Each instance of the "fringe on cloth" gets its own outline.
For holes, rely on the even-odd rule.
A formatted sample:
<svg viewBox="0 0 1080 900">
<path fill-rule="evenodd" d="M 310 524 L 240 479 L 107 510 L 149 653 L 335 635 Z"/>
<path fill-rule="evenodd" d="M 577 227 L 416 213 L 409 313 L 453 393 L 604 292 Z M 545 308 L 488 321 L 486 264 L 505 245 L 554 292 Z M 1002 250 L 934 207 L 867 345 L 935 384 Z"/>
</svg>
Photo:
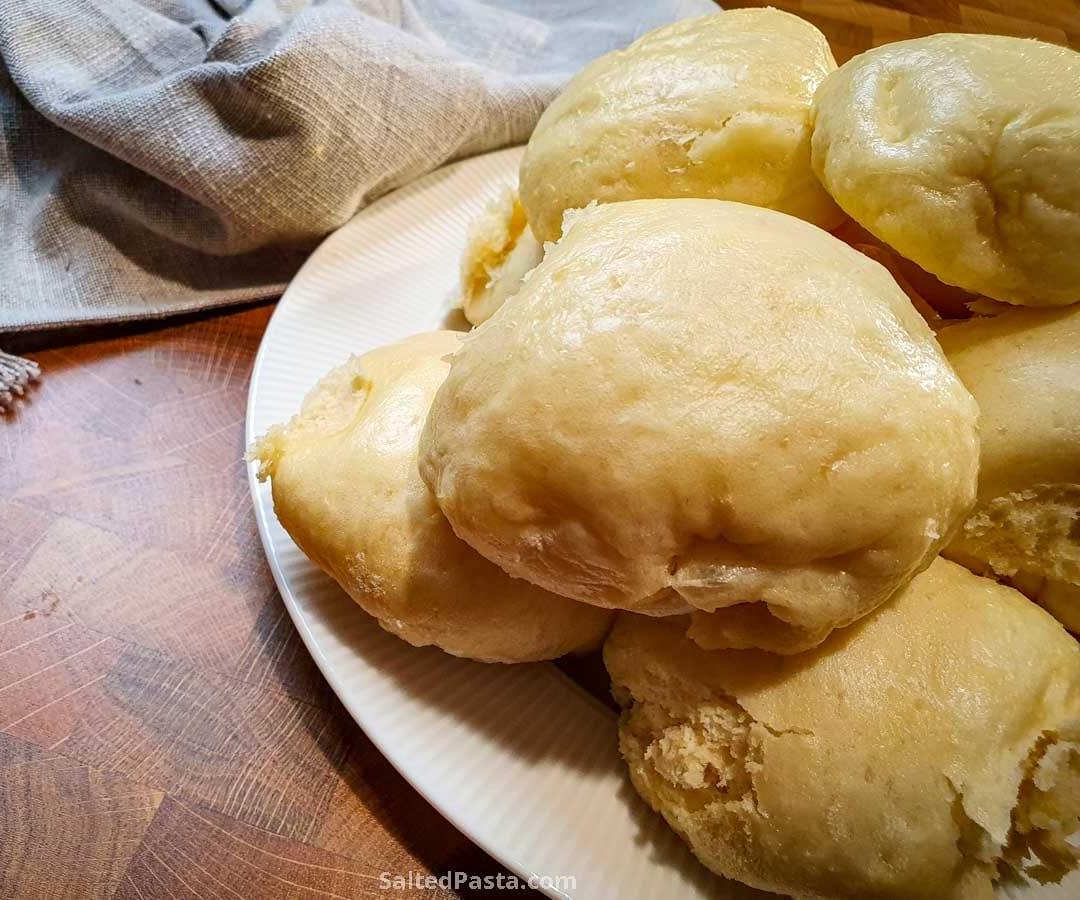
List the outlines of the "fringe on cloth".
<svg viewBox="0 0 1080 900">
<path fill-rule="evenodd" d="M 39 379 L 41 373 L 38 365 L 34 362 L 25 358 L 6 353 L 0 350 L 0 413 L 12 408 L 17 398 L 22 396 L 30 383 Z"/>
</svg>

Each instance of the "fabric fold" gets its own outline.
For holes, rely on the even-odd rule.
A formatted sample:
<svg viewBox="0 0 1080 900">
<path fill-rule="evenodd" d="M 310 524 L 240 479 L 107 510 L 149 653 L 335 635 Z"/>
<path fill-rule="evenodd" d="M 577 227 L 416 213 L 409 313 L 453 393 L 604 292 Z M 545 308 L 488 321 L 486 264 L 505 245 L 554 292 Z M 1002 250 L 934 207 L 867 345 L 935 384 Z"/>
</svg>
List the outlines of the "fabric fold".
<svg viewBox="0 0 1080 900">
<path fill-rule="evenodd" d="M 316 243 L 372 199 L 454 159 L 526 140 L 541 111 L 570 75 L 590 59 L 670 20 L 717 9 L 709 0 L 664 0 L 616 5 L 595 0 L 503 0 L 499 4 L 453 0 L 0 0 L 0 307 L 0 331 L 159 316 L 277 295 Z"/>
</svg>

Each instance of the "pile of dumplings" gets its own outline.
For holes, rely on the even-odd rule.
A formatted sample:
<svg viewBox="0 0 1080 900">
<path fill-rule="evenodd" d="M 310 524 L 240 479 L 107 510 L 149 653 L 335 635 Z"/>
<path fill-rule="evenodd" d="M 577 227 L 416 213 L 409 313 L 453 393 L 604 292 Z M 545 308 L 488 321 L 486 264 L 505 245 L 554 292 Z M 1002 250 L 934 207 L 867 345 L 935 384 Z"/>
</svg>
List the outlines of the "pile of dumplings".
<svg viewBox="0 0 1080 900">
<path fill-rule="evenodd" d="M 714 873 L 768 891 L 804 898 L 991 898 L 996 885 L 1060 881 L 1078 862 L 1070 837 L 1080 825 L 1080 487 L 1080 53 L 1034 40 L 943 34 L 877 47 L 838 68 L 823 36 L 805 20 L 770 8 L 722 12 L 662 28 L 584 68 L 541 117 L 524 156 L 518 182 L 471 227 L 462 264 L 461 301 L 473 331 L 424 333 L 353 359 L 321 381 L 292 422 L 272 429 L 253 449 L 281 522 L 299 546 L 392 634 L 476 660 L 513 664 L 602 649 L 621 714 L 618 741 L 634 787 Z"/>
</svg>

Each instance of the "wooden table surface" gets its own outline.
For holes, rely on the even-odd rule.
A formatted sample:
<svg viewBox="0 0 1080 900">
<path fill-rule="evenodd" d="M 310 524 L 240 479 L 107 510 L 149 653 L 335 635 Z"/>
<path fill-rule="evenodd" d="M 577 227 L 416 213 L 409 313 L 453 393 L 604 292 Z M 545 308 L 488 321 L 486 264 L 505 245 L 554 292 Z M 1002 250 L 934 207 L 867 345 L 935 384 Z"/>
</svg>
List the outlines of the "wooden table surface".
<svg viewBox="0 0 1080 900">
<path fill-rule="evenodd" d="M 249 371 L 272 306 L 265 305 L 168 324 L 6 338 L 6 344 L 39 360 L 45 380 L 16 411 L 0 419 L 0 899 L 59 900 L 70 898 L 349 898 L 379 894 L 381 872 L 495 873 L 501 869 L 428 806 L 374 749 L 326 687 L 285 613 L 259 547 L 242 461 L 244 412 Z M 910 0 L 887 4 L 833 0 L 778 0 L 772 4 L 801 13 L 824 30 L 841 61 L 874 44 L 944 30 L 994 31 L 1080 45 L 1080 5 L 1074 0 Z"/>
</svg>

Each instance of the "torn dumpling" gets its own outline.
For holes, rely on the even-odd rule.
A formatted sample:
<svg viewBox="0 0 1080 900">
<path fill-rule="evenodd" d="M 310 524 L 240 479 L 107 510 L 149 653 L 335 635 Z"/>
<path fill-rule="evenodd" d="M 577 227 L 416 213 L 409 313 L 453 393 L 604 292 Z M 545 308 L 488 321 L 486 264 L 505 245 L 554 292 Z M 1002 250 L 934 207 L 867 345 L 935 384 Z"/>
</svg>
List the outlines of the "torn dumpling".
<svg viewBox="0 0 1080 900">
<path fill-rule="evenodd" d="M 891 601 L 813 650 L 789 658 L 758 651 L 704 651 L 685 636 L 687 620 L 620 614 L 603 653 L 621 706 L 620 746 L 636 790 L 663 816 L 709 869 L 754 887 L 802 898 L 988 898 L 1000 878 L 1056 881 L 1077 864 L 1067 837 L 1077 829 L 1080 800 L 1080 647 L 1051 617 L 1016 592 L 940 558 Z"/>
<path fill-rule="evenodd" d="M 991 319 L 974 319 L 944 328 L 939 334 L 940 342 L 953 368 L 980 405 L 981 456 L 977 504 L 944 554 L 977 572 L 1004 579 L 1040 603 L 1075 633 L 1080 634 L 1080 353 L 1080 305 L 1059 309 L 1012 309 Z"/>
<path fill-rule="evenodd" d="M 508 188 L 502 195 L 488 205 L 480 216 L 470 226 L 461 265 L 461 292 L 463 311 L 470 324 L 478 325 L 490 318 L 505 301 L 516 293 L 525 275 L 543 259 L 544 248 L 532 233 L 515 189 Z"/>
</svg>

